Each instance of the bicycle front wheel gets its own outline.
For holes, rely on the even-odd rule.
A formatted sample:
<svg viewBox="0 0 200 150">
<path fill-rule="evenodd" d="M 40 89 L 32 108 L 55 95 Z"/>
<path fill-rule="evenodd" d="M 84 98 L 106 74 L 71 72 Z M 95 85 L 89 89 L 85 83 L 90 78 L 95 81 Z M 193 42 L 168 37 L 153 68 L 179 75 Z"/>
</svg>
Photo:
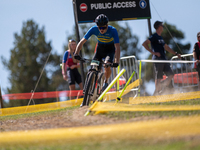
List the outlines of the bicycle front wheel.
<svg viewBox="0 0 200 150">
<path fill-rule="evenodd" d="M 95 72 L 91 72 L 89 76 L 88 77 L 87 81 L 86 85 L 87 83 L 85 90 L 84 97 L 83 101 L 86 103 L 84 104 L 88 106 L 90 103 L 92 99 L 95 87 L 96 75 L 96 73 Z"/>
<path fill-rule="evenodd" d="M 104 73 L 99 73 L 99 76 L 97 84 L 97 92 L 99 97 L 101 94 L 101 89 L 102 89 L 105 78 L 105 77 Z"/>
</svg>

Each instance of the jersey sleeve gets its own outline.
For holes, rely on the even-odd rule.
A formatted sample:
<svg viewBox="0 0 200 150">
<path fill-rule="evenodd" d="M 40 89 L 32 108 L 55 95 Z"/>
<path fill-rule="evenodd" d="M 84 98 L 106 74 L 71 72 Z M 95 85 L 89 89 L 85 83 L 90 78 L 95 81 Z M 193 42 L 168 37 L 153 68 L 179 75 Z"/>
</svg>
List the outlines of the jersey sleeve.
<svg viewBox="0 0 200 150">
<path fill-rule="evenodd" d="M 66 51 L 64 54 L 62 62 L 65 63 L 66 63 L 68 58 L 68 53 L 70 52 Z"/>
<path fill-rule="evenodd" d="M 87 41 L 95 32 L 95 30 L 94 25 L 93 28 L 92 26 L 84 36 L 84 37 Z"/>
<path fill-rule="evenodd" d="M 119 38 L 117 30 L 116 30 L 114 27 L 113 32 L 114 43 L 119 43 Z"/>
<path fill-rule="evenodd" d="M 198 51 L 198 44 L 196 42 L 193 49 L 194 50 L 192 51 L 197 53 Z"/>
<path fill-rule="evenodd" d="M 154 42 L 156 39 L 154 35 L 151 35 L 148 39 L 152 42 Z"/>
<path fill-rule="evenodd" d="M 196 52 L 197 60 L 199 58 L 200 60 L 200 56 L 198 43 L 195 43 L 193 50 L 193 52 Z"/>
</svg>

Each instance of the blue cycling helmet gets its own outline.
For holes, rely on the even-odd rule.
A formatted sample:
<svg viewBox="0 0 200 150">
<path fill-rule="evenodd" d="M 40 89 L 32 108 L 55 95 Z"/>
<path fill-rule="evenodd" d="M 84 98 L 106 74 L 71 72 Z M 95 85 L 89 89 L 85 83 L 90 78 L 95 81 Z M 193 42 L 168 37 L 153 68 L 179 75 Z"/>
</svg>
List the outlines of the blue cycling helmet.
<svg viewBox="0 0 200 150">
<path fill-rule="evenodd" d="M 101 14 L 97 16 L 95 20 L 95 22 L 97 25 L 98 26 L 102 26 L 107 25 L 107 24 L 109 20 L 107 16 L 103 14 Z"/>
</svg>

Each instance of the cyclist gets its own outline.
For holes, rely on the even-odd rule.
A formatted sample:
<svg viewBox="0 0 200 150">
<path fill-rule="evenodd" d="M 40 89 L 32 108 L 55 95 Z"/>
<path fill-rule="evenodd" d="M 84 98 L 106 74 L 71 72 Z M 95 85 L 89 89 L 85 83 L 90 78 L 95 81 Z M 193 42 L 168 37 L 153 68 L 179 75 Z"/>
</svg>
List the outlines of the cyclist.
<svg viewBox="0 0 200 150">
<path fill-rule="evenodd" d="M 81 66 L 77 63 L 78 61 L 74 58 L 74 54 L 73 54 L 75 50 L 77 45 L 75 40 L 74 39 L 70 39 L 72 40 L 69 40 L 68 46 L 69 50 L 67 50 L 64 54 L 62 64 L 62 69 L 63 79 L 68 81 L 70 90 L 70 99 L 72 99 L 75 97 L 71 97 L 71 91 L 74 90 L 75 90 L 75 82 L 77 82 L 78 83 L 81 90 L 83 89 L 82 80 L 81 82 L 81 77 L 80 73 L 79 73 L 77 68 Z"/>
<path fill-rule="evenodd" d="M 88 31 L 80 41 L 77 45 L 76 50 L 74 56 L 74 58 L 79 60 L 82 58 L 78 55 L 83 45 L 92 35 L 95 35 L 97 38 L 97 42 L 98 42 L 95 54 L 94 53 L 93 59 L 100 61 L 104 58 L 105 58 L 105 63 L 113 63 L 113 68 L 114 67 L 116 67 L 119 65 L 120 53 L 120 47 L 118 33 L 116 29 L 112 26 L 108 25 L 108 22 L 109 20 L 107 16 L 103 14 L 101 14 L 97 16 L 95 20 L 96 25 L 90 28 Z M 105 73 L 104 71 L 105 76 L 104 85 L 103 83 L 102 91 L 104 91 L 108 85 L 108 80 L 111 74 L 111 68 L 109 67 L 105 68 Z M 115 53 L 116 53 L 115 59 L 115 63 L 114 64 L 113 61 Z"/>
</svg>

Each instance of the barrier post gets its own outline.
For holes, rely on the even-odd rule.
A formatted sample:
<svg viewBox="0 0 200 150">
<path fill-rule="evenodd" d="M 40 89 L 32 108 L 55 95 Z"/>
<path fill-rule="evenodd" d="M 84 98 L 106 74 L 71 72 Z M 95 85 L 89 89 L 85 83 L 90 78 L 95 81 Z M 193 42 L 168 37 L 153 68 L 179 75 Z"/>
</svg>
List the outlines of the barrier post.
<svg viewBox="0 0 200 150">
<path fill-rule="evenodd" d="M 135 73 L 135 71 L 133 71 L 133 72 L 125 86 L 119 96 L 118 98 L 117 96 L 117 102 L 120 101 L 121 97 L 124 92 L 124 91 L 130 82 L 133 77 Z"/>
<path fill-rule="evenodd" d="M 115 83 L 117 80 L 118 78 L 119 80 L 119 77 L 127 70 L 123 69 L 122 69 L 119 74 L 114 78 L 116 79 L 113 79 L 113 80 L 109 85 L 99 97 L 97 100 L 99 101 L 103 99 L 103 97 L 111 88 Z"/>
<path fill-rule="evenodd" d="M 112 68 L 113 70 L 113 76 L 116 77 L 117 75 L 116 68 Z M 117 93 L 117 81 L 115 84 L 115 90 Z"/>
<path fill-rule="evenodd" d="M 119 78 L 117 81 L 117 97 L 119 94 Z M 117 70 L 117 74 L 119 74 L 120 70 L 120 66 L 118 66 Z"/>
<path fill-rule="evenodd" d="M 4 108 L 3 103 L 3 101 L 1 91 L 1 85 L 0 87 L 0 100 L 1 108 Z"/>
<path fill-rule="evenodd" d="M 141 83 L 141 73 L 142 63 L 140 59 L 139 68 L 139 86 L 138 93 L 138 97 L 140 97 L 140 93 Z"/>
</svg>

